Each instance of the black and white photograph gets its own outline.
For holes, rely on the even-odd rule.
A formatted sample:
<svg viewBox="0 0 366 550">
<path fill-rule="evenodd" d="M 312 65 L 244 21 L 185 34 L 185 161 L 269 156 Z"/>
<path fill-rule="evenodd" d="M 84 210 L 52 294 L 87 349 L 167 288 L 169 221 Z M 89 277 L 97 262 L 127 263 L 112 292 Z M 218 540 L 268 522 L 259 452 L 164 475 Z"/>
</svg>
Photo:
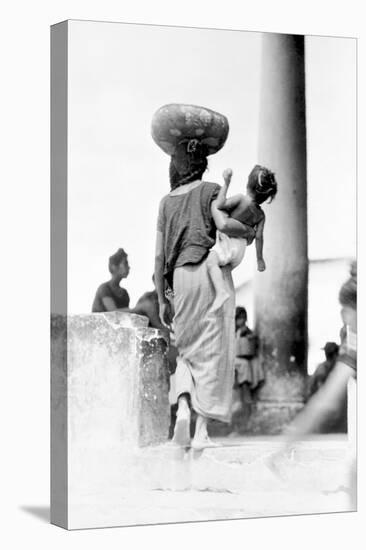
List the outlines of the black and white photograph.
<svg viewBox="0 0 366 550">
<path fill-rule="evenodd" d="M 1 228 L 2 258 L 1 373 L 1 548 L 76 549 L 222 550 L 252 547 L 257 550 L 363 549 L 365 520 L 365 448 L 363 374 L 365 330 L 364 299 L 364 161 L 365 33 L 362 1 L 336 3 L 329 0 L 236 2 L 88 0 L 17 0 L 2 7 L 1 165 L 2 197 Z"/>
<path fill-rule="evenodd" d="M 67 529 L 76 529 L 355 511 L 357 507 L 356 410 L 357 330 L 356 167 L 356 38 L 73 20 L 51 26 L 51 522 Z"/>
</svg>

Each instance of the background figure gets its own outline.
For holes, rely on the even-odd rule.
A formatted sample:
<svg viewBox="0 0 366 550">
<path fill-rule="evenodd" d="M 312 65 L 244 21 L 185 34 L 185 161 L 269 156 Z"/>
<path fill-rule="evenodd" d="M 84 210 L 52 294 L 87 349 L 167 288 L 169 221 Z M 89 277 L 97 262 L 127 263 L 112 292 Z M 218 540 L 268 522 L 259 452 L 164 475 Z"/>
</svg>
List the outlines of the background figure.
<svg viewBox="0 0 366 550">
<path fill-rule="evenodd" d="M 112 311 L 120 309 L 126 309 L 129 307 L 130 299 L 127 291 L 123 288 L 120 285 L 121 280 L 128 277 L 130 270 L 127 253 L 121 248 L 119 248 L 116 253 L 110 256 L 108 266 L 111 276 L 110 280 L 100 285 L 97 290 L 92 307 L 92 312 L 103 312 Z"/>
<path fill-rule="evenodd" d="M 339 349 L 339 345 L 334 342 L 327 342 L 323 349 L 325 353 L 325 361 L 319 364 L 316 369 L 312 376 L 308 379 L 308 389 L 307 393 L 308 399 L 324 384 L 328 376 L 334 367 L 336 363 L 338 355 Z"/>
<path fill-rule="evenodd" d="M 134 309 L 134 312 L 148 317 L 149 321 L 149 327 L 159 329 L 166 330 L 160 319 L 159 314 L 159 306 L 158 295 L 155 286 L 155 278 L 153 274 L 152 279 L 154 286 L 154 290 L 146 292 L 139 298 Z"/>
<path fill-rule="evenodd" d="M 247 312 L 243 306 L 236 307 L 235 320 L 236 349 L 235 368 L 234 400 L 233 409 L 233 422 L 234 434 L 237 430 L 240 433 L 245 427 L 246 423 L 250 416 L 252 407 L 254 393 L 264 381 L 264 373 L 257 356 L 258 346 L 258 338 L 254 332 L 247 326 Z M 235 393 L 238 397 L 235 401 Z"/>
<path fill-rule="evenodd" d="M 237 381 L 238 385 L 247 384 L 252 391 L 256 389 L 264 379 L 264 373 L 258 361 L 254 361 L 257 355 L 258 345 L 258 338 L 254 332 L 247 326 L 247 313 L 244 307 L 240 306 L 236 308 L 235 322 L 236 336 L 236 355 L 235 366 Z"/>
<path fill-rule="evenodd" d="M 307 401 L 323 386 L 335 366 L 337 362 L 339 350 L 339 345 L 334 342 L 327 342 L 323 349 L 324 349 L 326 360 L 318 365 L 313 375 L 309 377 L 307 391 Z M 339 406 L 332 416 L 322 422 L 318 429 L 323 433 L 343 433 L 347 432 L 347 396 L 345 395 L 342 403 L 340 402 Z"/>
</svg>

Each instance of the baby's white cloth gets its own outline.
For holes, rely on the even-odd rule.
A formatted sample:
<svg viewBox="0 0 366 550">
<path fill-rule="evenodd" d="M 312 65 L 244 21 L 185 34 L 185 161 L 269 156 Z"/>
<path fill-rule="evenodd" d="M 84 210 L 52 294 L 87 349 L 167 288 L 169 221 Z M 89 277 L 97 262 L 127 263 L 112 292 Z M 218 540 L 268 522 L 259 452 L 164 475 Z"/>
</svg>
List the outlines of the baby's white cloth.
<svg viewBox="0 0 366 550">
<path fill-rule="evenodd" d="M 241 262 L 244 256 L 247 245 L 247 240 L 243 238 L 230 237 L 219 231 L 217 231 L 216 243 L 211 250 L 215 251 L 218 256 L 219 260 L 219 265 L 223 266 L 231 264 L 233 268 L 237 267 Z"/>
</svg>

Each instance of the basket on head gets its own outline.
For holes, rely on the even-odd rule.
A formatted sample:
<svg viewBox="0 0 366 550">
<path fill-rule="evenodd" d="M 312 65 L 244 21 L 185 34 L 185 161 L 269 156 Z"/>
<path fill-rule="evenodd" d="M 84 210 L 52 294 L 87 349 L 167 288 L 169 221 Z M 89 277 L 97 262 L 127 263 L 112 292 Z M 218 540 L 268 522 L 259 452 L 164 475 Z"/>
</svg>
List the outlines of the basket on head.
<svg viewBox="0 0 366 550">
<path fill-rule="evenodd" d="M 153 138 L 156 143 L 163 151 L 169 155 L 174 155 L 177 145 L 183 142 L 187 142 L 187 147 L 192 140 L 196 140 L 205 146 L 208 155 L 214 154 L 222 148 L 226 141 L 229 130 L 229 126 L 227 118 L 221 114 L 204 107 L 192 105 L 180 104 L 168 104 L 160 108 L 153 116 L 151 132 Z"/>
</svg>

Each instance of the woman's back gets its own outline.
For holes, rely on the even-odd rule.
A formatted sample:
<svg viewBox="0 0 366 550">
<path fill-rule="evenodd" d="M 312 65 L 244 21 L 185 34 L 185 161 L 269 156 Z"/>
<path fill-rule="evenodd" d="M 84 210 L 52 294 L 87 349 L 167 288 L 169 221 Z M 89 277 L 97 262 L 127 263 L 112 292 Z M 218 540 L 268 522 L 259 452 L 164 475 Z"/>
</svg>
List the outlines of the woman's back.
<svg viewBox="0 0 366 550">
<path fill-rule="evenodd" d="M 159 211 L 158 230 L 162 232 L 163 236 L 165 259 L 165 275 L 171 273 L 177 267 L 188 264 L 197 264 L 206 256 L 210 248 L 214 245 L 216 237 L 216 229 L 211 212 L 211 203 L 217 196 L 220 188 L 218 184 L 210 182 L 202 182 L 184 192 L 173 192 L 165 196 L 161 202 Z"/>
</svg>

